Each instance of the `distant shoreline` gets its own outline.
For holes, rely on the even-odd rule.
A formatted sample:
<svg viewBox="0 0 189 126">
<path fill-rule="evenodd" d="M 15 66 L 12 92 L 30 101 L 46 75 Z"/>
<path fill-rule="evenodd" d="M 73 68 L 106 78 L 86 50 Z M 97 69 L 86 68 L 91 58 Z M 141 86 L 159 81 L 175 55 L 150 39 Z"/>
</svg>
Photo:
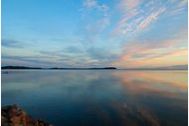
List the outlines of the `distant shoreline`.
<svg viewBox="0 0 189 126">
<path fill-rule="evenodd" d="M 124 68 L 108 67 L 93 67 L 89 68 L 91 67 L 87 68 L 69 68 L 53 67 L 46 68 L 42 67 L 34 67 L 18 66 L 3 66 L 2 65 L 1 70 L 130 70 L 134 71 L 137 70 L 135 71 L 155 70 L 187 70 L 188 72 L 188 65 L 181 65 L 177 66 L 164 67 L 150 68 Z"/>
<path fill-rule="evenodd" d="M 186 66 L 182 67 L 184 66 L 180 67 L 181 66 L 177 67 L 173 66 L 167 67 L 151 68 L 124 68 L 108 67 L 103 67 L 97 68 L 99 67 L 95 68 L 96 67 L 92 68 L 94 67 L 90 68 L 62 68 L 54 67 L 50 68 L 34 67 L 18 66 L 4 66 L 0 68 L 3 70 L 142 70 L 140 71 L 147 70 L 188 70 L 188 66 L 184 65 Z"/>
<path fill-rule="evenodd" d="M 95 68 L 60 68 L 56 67 L 48 68 L 34 67 L 19 66 L 4 66 L 0 68 L 3 69 L 18 69 L 16 70 L 25 69 L 30 69 L 45 70 L 105 70 L 103 69 L 107 70 L 112 69 L 110 70 L 114 69 L 118 69 L 115 67 L 109 67 Z"/>
</svg>

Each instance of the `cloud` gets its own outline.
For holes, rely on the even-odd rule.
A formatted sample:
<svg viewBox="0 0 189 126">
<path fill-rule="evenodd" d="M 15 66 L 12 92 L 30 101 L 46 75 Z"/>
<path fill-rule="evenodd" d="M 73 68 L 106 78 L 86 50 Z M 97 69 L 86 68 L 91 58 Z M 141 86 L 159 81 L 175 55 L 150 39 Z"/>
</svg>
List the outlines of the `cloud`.
<svg viewBox="0 0 189 126">
<path fill-rule="evenodd" d="M 2 39 L 1 43 L 3 47 L 14 48 L 23 48 L 24 44 L 21 42 L 16 40 L 6 39 Z"/>
<path fill-rule="evenodd" d="M 123 51 L 119 58 L 119 60 L 115 61 L 113 64 L 117 66 L 128 67 L 148 67 L 159 66 L 174 65 L 187 64 L 187 51 L 188 53 L 187 44 L 187 35 L 181 31 L 180 31 L 179 35 L 173 37 L 173 38 L 162 40 L 138 40 L 126 43 L 123 47 Z"/>
<path fill-rule="evenodd" d="M 110 23 L 110 22 L 109 18 L 105 17 L 104 17 L 100 19 L 89 23 L 85 24 L 83 31 L 85 32 L 83 32 L 84 42 L 85 40 L 88 44 L 88 41 L 90 45 L 91 44 L 98 42 L 98 41 L 103 33 L 103 32 L 107 27 Z"/>
<path fill-rule="evenodd" d="M 98 6 L 97 1 L 95 0 L 85 0 L 83 4 L 84 7 L 89 8 L 93 8 Z"/>
<path fill-rule="evenodd" d="M 187 12 L 188 8 L 188 0 L 169 0 L 169 1 L 171 5 L 172 6 L 168 8 L 170 9 L 167 11 L 167 16 L 176 16 L 182 14 L 183 12 Z"/>
<path fill-rule="evenodd" d="M 34 56 L 16 56 L 6 55 L 2 55 L 2 65 L 16 65 L 21 66 L 19 65 L 24 65 L 29 66 L 27 65 L 32 66 L 38 66 L 36 67 L 43 66 L 41 67 L 47 66 L 51 66 L 52 64 L 52 62 L 45 60 L 44 57 L 38 56 L 40 57 Z"/>
<path fill-rule="evenodd" d="M 121 3 L 120 1 L 119 6 L 122 10 L 123 11 L 131 10 L 139 6 L 142 0 L 121 0 Z"/>
<path fill-rule="evenodd" d="M 146 28 L 154 21 L 158 19 L 159 15 L 163 13 L 166 9 L 164 8 L 160 8 L 160 9 L 154 12 L 153 12 L 143 20 L 141 21 L 138 27 L 138 29 L 142 30 Z"/>
<path fill-rule="evenodd" d="M 108 5 L 101 3 L 100 3 L 96 0 L 84 0 L 83 4 L 83 8 L 81 10 L 82 14 L 86 15 L 86 13 L 84 12 L 97 11 L 99 13 L 100 13 L 104 16 L 102 17 L 106 17 L 110 14 L 108 14 L 109 9 Z"/>
<path fill-rule="evenodd" d="M 147 29 L 149 29 L 152 24 L 162 17 L 162 15 L 170 16 L 174 14 L 178 14 L 185 11 L 185 9 L 187 1 L 185 0 L 164 1 L 153 0 L 121 0 L 118 6 L 119 9 L 121 14 L 120 20 L 118 22 L 113 32 L 113 35 L 120 36 L 120 35 L 125 36 L 130 36 L 135 35 Z"/>
<path fill-rule="evenodd" d="M 2 58 L 2 65 L 24 65 L 28 66 L 47 67 L 74 67 L 89 66 L 88 62 L 89 63 L 91 62 L 87 61 L 87 59 L 86 57 L 82 57 L 78 59 L 77 56 L 72 56 L 66 55 L 59 57 L 55 55 L 49 55 L 48 51 L 47 53 L 46 51 L 46 55 L 42 54 L 40 56 L 40 54 L 36 56 L 35 55 L 31 56 L 19 56 L 3 55 Z"/>
<path fill-rule="evenodd" d="M 108 51 L 107 49 L 101 48 L 97 48 L 93 47 L 87 48 L 83 50 L 82 50 L 79 48 L 72 46 L 71 46 L 64 49 L 55 51 L 40 51 L 41 57 L 48 57 L 49 60 L 53 60 L 52 59 L 56 62 L 61 63 L 61 61 L 63 66 L 63 64 L 67 66 L 69 66 L 67 65 L 74 67 L 81 67 L 102 66 L 102 67 L 105 66 L 110 65 L 110 63 L 118 58 L 118 54 L 112 51 Z"/>
<path fill-rule="evenodd" d="M 165 51 L 165 48 L 161 49 L 156 51 L 152 49 L 153 50 L 144 51 L 140 51 L 134 54 L 128 53 L 126 51 L 124 55 L 123 53 L 119 60 L 114 63 L 113 64 L 120 67 L 132 68 L 132 67 L 136 68 L 145 67 L 154 67 L 165 66 L 176 65 L 180 65 L 187 64 L 187 54 L 188 50 L 186 49 L 177 49 Z M 140 54 L 141 53 L 143 54 Z"/>
<path fill-rule="evenodd" d="M 124 0 L 120 3 L 122 3 L 121 10 L 123 14 L 116 28 L 115 29 L 114 33 L 116 34 L 120 34 L 125 35 L 136 33 L 145 29 L 153 22 L 157 20 L 161 14 L 165 11 L 165 7 L 155 8 L 153 6 L 149 7 L 144 8 L 146 9 L 140 8 L 141 1 L 136 1 L 132 3 L 131 0 Z M 124 10 L 123 8 L 124 6 Z"/>
<path fill-rule="evenodd" d="M 101 62 L 106 61 L 110 63 L 111 62 L 117 59 L 118 58 L 118 54 L 112 51 L 106 50 L 108 49 L 100 48 L 95 48 L 93 47 L 88 49 L 87 48 L 87 52 L 91 58 L 97 60 Z"/>
<path fill-rule="evenodd" d="M 118 59 L 119 55 L 116 51 L 110 50 L 103 48 L 92 47 L 86 48 L 82 50 L 81 49 L 74 46 L 71 46 L 64 49 L 55 51 L 40 51 L 40 53 L 39 57 L 45 57 L 42 59 L 48 59 L 48 61 L 53 61 L 59 64 L 58 66 L 62 66 L 60 64 L 68 66 L 77 67 L 89 67 L 94 66 L 102 67 L 106 66 L 111 65 L 112 62 Z"/>
<path fill-rule="evenodd" d="M 82 27 L 81 31 L 83 31 L 83 36 L 85 40 L 85 41 L 90 42 L 96 42 L 99 37 L 104 30 L 110 25 L 110 21 L 109 6 L 106 4 L 98 2 L 100 1 L 94 0 L 84 0 L 83 4 L 83 8 L 81 10 L 81 14 L 83 18 L 81 19 L 83 19 L 81 24 L 83 23 L 84 27 Z"/>
<path fill-rule="evenodd" d="M 188 0 L 180 0 L 179 4 L 178 5 L 179 8 L 185 6 L 189 5 L 188 4 Z"/>
<path fill-rule="evenodd" d="M 85 8 L 88 9 L 96 9 L 104 13 L 104 16 L 108 16 L 106 14 L 109 9 L 109 7 L 105 4 L 101 4 L 96 0 L 84 0 L 83 5 L 84 8 L 82 8 L 85 9 Z"/>
<path fill-rule="evenodd" d="M 70 46 L 66 48 L 65 51 L 72 53 L 82 53 L 84 51 L 82 49 L 74 46 Z"/>
</svg>

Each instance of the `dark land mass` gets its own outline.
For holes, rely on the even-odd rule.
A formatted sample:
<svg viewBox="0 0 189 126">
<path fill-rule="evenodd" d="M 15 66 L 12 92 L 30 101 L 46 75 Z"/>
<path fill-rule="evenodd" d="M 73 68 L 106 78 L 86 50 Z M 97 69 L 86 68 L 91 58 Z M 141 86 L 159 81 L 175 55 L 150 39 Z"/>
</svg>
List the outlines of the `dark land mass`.
<svg viewBox="0 0 189 126">
<path fill-rule="evenodd" d="M 57 67 L 49 68 L 33 67 L 19 66 L 4 66 L 0 68 L 3 69 L 41 69 L 46 70 L 44 69 L 51 70 L 55 69 L 62 70 L 94 70 L 109 69 L 118 69 L 114 67 L 109 67 L 95 68 L 61 68 Z"/>
<path fill-rule="evenodd" d="M 4 126 L 53 126 L 51 125 L 50 124 L 43 121 L 42 120 L 34 119 L 26 113 L 26 112 L 16 105 L 6 105 L 8 106 L 3 106 L 1 109 L 1 125 Z"/>
<path fill-rule="evenodd" d="M 37 67 L 33 67 L 19 66 L 4 66 L 0 68 L 3 69 L 41 69 L 43 68 Z"/>
<path fill-rule="evenodd" d="M 114 67 L 104 67 L 102 68 L 47 68 L 50 69 L 57 69 L 70 70 L 84 70 L 88 69 L 91 70 L 95 70 L 108 69 L 118 69 Z"/>
</svg>

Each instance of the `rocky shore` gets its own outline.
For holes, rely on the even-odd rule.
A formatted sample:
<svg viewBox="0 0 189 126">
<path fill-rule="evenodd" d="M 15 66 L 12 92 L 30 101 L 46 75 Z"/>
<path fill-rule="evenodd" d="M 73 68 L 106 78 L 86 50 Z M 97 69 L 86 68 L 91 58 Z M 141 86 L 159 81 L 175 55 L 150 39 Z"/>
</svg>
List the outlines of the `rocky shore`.
<svg viewBox="0 0 189 126">
<path fill-rule="evenodd" d="M 1 110 L 1 125 L 4 126 L 52 126 L 52 125 L 45 122 L 41 120 L 38 120 L 34 119 L 27 114 L 26 112 L 16 105 L 10 105 L 6 106 L 3 106 Z"/>
</svg>

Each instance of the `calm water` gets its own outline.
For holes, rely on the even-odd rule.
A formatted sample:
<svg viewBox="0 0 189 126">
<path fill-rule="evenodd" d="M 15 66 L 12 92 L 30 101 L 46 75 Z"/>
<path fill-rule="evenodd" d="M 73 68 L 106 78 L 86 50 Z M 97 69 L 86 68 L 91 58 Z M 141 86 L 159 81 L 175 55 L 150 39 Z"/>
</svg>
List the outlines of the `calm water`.
<svg viewBox="0 0 189 126">
<path fill-rule="evenodd" d="M 80 70 L 50 71 L 46 70 L 44 71 L 31 70 L 29 71 L 11 71 L 7 74 L 2 74 L 2 105 L 12 104 L 17 103 L 28 112 L 32 117 L 42 119 L 56 126 L 127 126 L 187 126 L 187 120 L 188 104 L 187 99 L 188 94 L 187 77 L 187 71 L 135 71 L 113 70 Z"/>
</svg>

